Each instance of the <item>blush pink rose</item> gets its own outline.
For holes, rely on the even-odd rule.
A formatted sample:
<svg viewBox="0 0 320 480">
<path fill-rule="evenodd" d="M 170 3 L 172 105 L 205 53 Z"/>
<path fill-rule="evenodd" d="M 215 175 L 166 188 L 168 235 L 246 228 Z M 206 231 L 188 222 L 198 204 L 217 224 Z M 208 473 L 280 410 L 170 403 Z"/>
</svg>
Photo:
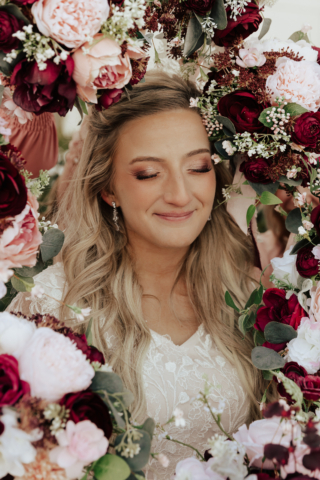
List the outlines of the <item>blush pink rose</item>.
<svg viewBox="0 0 320 480">
<path fill-rule="evenodd" d="M 38 224 L 38 203 L 35 196 L 28 192 L 28 198 L 27 203 L 24 209 L 21 213 L 14 217 L 12 225 L 5 229 L 0 239 L 0 261 L 5 261 L 10 262 L 10 267 L 15 268 L 25 266 L 31 267 L 36 265 L 38 248 L 42 241 L 42 237 L 39 231 Z"/>
<path fill-rule="evenodd" d="M 109 5 L 107 0 L 39 0 L 33 4 L 31 9 L 39 31 L 44 35 L 52 38 L 63 45 L 69 48 L 76 48 L 85 43 L 88 37 L 93 37 L 100 29 L 103 22 L 108 18 L 109 12 Z"/>
<path fill-rule="evenodd" d="M 89 420 L 80 421 L 76 425 L 73 421 L 69 420 L 66 425 L 66 429 L 58 432 L 56 436 L 59 446 L 50 451 L 50 461 L 56 463 L 60 467 L 65 469 L 66 475 L 69 479 L 80 478 L 84 467 L 92 462 L 97 460 L 101 457 L 106 454 L 109 443 L 102 430 Z"/>
<path fill-rule="evenodd" d="M 120 89 L 130 82 L 132 74 L 132 69 L 130 59 L 140 59 L 146 55 L 140 48 L 129 45 L 126 52 L 123 56 L 119 44 L 113 40 L 108 38 L 103 38 L 103 34 L 99 34 L 94 37 L 94 40 L 102 39 L 91 47 L 88 42 L 82 47 L 76 50 L 72 57 L 74 61 L 74 65 L 73 78 L 77 85 L 77 93 L 83 100 L 93 103 L 97 103 L 97 96 L 96 94 L 98 89 Z"/>
<path fill-rule="evenodd" d="M 310 291 L 311 297 L 311 301 L 310 310 L 309 314 L 314 316 L 314 318 L 318 323 L 320 320 L 320 284 L 318 281 L 318 285 L 316 287 L 312 287 Z"/>
<path fill-rule="evenodd" d="M 289 103 L 296 103 L 302 106 L 308 110 L 316 112 L 320 107 L 320 66 L 316 62 L 306 61 L 297 62 L 286 57 L 282 57 L 277 60 L 276 64 L 277 70 L 273 75 L 269 76 L 266 82 L 266 89 L 270 91 L 269 98 L 272 104 L 276 104 L 276 97 L 285 97 L 285 101 Z"/>
<path fill-rule="evenodd" d="M 236 63 L 240 66 L 244 68 L 260 67 L 261 66 L 266 62 L 266 57 L 255 48 L 249 48 L 247 49 L 240 49 L 239 52 L 239 57 L 236 57 Z"/>
</svg>

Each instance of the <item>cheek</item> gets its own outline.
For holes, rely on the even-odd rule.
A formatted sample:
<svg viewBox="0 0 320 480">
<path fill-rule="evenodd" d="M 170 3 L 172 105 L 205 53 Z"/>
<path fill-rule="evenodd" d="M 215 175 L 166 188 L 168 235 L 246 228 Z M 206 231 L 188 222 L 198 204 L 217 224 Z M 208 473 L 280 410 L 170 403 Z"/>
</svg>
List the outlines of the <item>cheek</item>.
<svg viewBox="0 0 320 480">
<path fill-rule="evenodd" d="M 158 196 L 157 189 L 151 182 L 145 181 L 139 181 L 134 177 L 130 175 L 126 175 L 119 182 L 115 181 L 115 190 L 118 201 L 124 213 L 134 211 L 136 214 L 140 211 L 146 211 L 150 205 L 152 205 Z"/>
</svg>

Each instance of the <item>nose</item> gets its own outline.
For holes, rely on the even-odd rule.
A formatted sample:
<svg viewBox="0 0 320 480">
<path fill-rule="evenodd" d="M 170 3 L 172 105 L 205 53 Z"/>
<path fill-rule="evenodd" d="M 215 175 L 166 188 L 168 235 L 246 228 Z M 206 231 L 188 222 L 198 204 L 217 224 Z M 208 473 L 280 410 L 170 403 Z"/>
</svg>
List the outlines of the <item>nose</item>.
<svg viewBox="0 0 320 480">
<path fill-rule="evenodd" d="M 190 203 L 192 196 L 186 179 L 181 172 L 175 174 L 171 173 L 167 179 L 166 183 L 164 187 L 164 201 L 169 204 L 179 207 L 183 207 Z"/>
</svg>

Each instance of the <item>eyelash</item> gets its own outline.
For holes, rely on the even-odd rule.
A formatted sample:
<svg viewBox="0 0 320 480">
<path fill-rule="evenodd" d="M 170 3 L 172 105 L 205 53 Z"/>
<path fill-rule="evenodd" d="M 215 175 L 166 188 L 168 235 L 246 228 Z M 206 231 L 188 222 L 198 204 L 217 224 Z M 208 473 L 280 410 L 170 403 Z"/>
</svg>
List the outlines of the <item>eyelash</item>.
<svg viewBox="0 0 320 480">
<path fill-rule="evenodd" d="M 142 175 L 141 173 L 134 174 L 138 180 L 144 180 L 153 178 L 157 177 L 158 173 L 147 176 Z M 194 169 L 191 171 L 198 173 L 206 173 L 212 170 L 212 166 L 211 168 L 205 167 L 207 168 L 199 169 Z"/>
</svg>

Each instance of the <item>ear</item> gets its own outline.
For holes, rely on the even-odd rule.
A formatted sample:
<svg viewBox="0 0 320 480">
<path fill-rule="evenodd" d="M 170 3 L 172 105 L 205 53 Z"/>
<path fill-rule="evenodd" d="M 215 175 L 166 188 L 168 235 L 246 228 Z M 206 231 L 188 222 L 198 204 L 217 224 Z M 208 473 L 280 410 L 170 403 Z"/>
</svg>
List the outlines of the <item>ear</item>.
<svg viewBox="0 0 320 480">
<path fill-rule="evenodd" d="M 116 202 L 115 196 L 112 194 L 104 190 L 101 192 L 101 196 L 104 201 L 109 205 L 112 206 L 112 202 Z"/>
</svg>

